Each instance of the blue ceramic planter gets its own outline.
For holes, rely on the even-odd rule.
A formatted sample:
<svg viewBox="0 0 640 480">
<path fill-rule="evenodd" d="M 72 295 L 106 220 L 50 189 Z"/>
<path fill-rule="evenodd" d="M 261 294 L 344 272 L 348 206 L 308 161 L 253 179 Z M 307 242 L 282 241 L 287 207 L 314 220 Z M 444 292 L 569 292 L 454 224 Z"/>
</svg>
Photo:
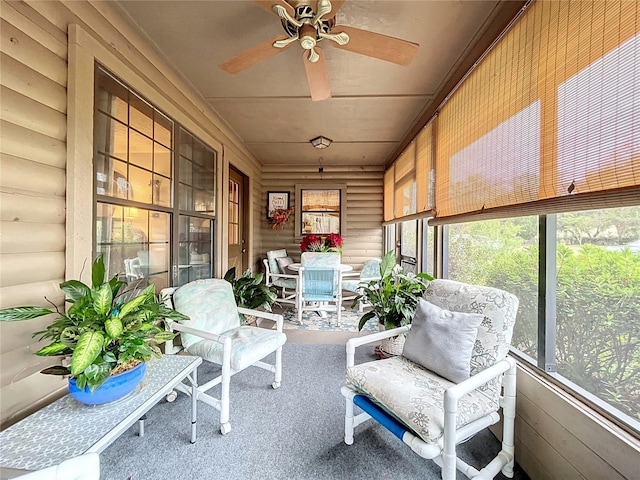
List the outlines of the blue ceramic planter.
<svg viewBox="0 0 640 480">
<path fill-rule="evenodd" d="M 75 379 L 71 378 L 68 379 L 69 389 L 69 394 L 76 400 L 84 404 L 91 405 L 96 405 L 108 403 L 119 399 L 131 392 L 141 381 L 145 374 L 146 370 L 146 363 L 140 363 L 136 367 L 116 375 L 109 377 L 104 384 L 103 384 L 92 393 L 86 385 L 83 391 L 77 387 Z"/>
</svg>

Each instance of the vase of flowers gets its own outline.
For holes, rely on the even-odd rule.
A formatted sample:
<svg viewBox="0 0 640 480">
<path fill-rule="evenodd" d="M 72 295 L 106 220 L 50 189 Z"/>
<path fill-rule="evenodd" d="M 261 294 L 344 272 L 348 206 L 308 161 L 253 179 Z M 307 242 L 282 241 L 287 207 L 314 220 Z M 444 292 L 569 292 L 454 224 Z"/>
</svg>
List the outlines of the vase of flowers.
<svg viewBox="0 0 640 480">
<path fill-rule="evenodd" d="M 338 234 L 332 233 L 325 236 L 322 236 L 314 234 L 305 235 L 300 244 L 301 252 L 333 252 L 342 253 L 343 238 Z"/>
<path fill-rule="evenodd" d="M 286 209 L 282 208 L 278 208 L 270 211 L 269 213 L 270 217 L 269 219 L 272 225 L 272 229 L 283 229 L 285 225 L 288 221 L 290 217 L 294 210 L 293 208 Z"/>
</svg>

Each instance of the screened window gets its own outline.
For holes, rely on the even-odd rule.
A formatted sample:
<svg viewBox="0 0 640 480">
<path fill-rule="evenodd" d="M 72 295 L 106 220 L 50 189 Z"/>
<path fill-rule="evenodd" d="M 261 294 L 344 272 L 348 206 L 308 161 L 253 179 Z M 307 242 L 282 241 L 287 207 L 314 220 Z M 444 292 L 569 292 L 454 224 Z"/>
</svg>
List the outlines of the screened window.
<svg viewBox="0 0 640 480">
<path fill-rule="evenodd" d="M 557 216 L 557 309 L 556 354 L 557 372 L 596 397 L 610 404 L 630 417 L 635 417 L 636 426 L 640 426 L 637 415 L 640 410 L 640 206 L 566 213 Z"/>
</svg>

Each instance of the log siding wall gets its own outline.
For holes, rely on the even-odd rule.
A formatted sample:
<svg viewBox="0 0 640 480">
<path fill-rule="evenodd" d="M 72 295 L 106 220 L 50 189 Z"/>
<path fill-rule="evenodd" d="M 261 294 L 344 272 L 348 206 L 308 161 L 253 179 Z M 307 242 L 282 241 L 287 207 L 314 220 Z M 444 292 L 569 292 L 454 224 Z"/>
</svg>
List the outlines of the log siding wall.
<svg viewBox="0 0 640 480">
<path fill-rule="evenodd" d="M 261 259 L 266 257 L 266 251 L 284 248 L 295 261 L 300 259 L 299 238 L 294 235 L 294 218 L 293 214 L 283 230 L 273 230 L 266 219 L 267 191 L 290 191 L 290 207 L 296 207 L 295 188 L 296 184 L 316 184 L 330 188 L 337 184 L 347 184 L 346 196 L 347 232 L 343 237 L 343 262 L 360 268 L 366 259 L 381 256 L 383 243 L 382 213 L 383 167 L 365 167 L 351 167 L 326 165 L 321 180 L 316 166 L 264 165 L 262 173 L 262 194 L 260 200 L 261 207 L 259 221 L 261 226 L 262 250 L 256 257 L 258 272 L 263 270 Z"/>
<path fill-rule="evenodd" d="M 66 33 L 58 29 L 23 3 L 3 3 L 0 7 L 1 50 L 0 55 L 0 231 L 0 307 L 28 304 L 50 307 L 45 296 L 61 308 L 63 301 L 57 286 L 65 277 L 66 112 L 67 60 Z M 49 323 L 53 316 L 22 322 L 0 323 L 0 401 L 3 426 L 46 403 L 51 395 L 61 395 L 65 390 L 67 381 L 59 377 L 45 376 L 38 373 L 46 366 L 58 363 L 55 359 L 32 355 L 42 345 L 33 339 L 31 334 Z"/>
<path fill-rule="evenodd" d="M 65 127 L 67 111 L 67 30 L 70 23 L 78 24 L 102 42 L 104 48 L 130 67 L 134 65 L 141 77 L 150 79 L 188 128 L 198 134 L 214 139 L 235 152 L 231 161 L 251 178 L 252 200 L 251 211 L 250 255 L 254 268 L 262 269 L 261 260 L 268 249 L 285 248 L 298 259 L 299 249 L 290 224 L 282 231 L 271 230 L 265 218 L 266 192 L 270 190 L 289 190 L 295 206 L 295 184 L 321 181 L 315 167 L 260 166 L 239 141 L 207 110 L 206 103 L 184 85 L 179 78 L 136 33 L 110 13 L 108 3 L 76 2 L 64 4 L 56 1 L 38 2 L 0 3 L 0 230 L 0 307 L 29 304 L 45 305 L 44 296 L 59 305 L 63 302 L 57 286 L 65 277 L 65 234 L 67 137 Z M 595 480 L 603 478 L 636 478 L 640 446 L 637 438 L 624 434 L 566 395 L 550 387 L 525 368 L 518 375 L 518 403 L 516 433 L 516 453 L 518 461 L 532 479 L 571 478 Z M 65 391 L 66 383 L 57 378 L 38 374 L 43 360 L 31 354 L 38 346 L 31 337 L 31 332 L 43 328 L 51 319 L 43 318 L 26 322 L 0 323 L 0 412 L 3 428 Z M 326 166 L 322 182 L 347 184 L 348 233 L 345 237 L 344 262 L 360 265 L 367 257 L 382 255 L 382 168 Z M 220 206 L 217 222 L 219 243 L 223 238 L 220 234 L 225 208 Z M 220 188 L 227 185 L 221 176 Z"/>
</svg>

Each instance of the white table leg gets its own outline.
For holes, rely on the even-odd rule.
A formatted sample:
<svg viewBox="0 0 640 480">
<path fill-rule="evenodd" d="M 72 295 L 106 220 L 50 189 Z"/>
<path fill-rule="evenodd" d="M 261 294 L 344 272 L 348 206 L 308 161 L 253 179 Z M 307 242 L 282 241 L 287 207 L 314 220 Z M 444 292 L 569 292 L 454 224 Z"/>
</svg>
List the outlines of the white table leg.
<svg viewBox="0 0 640 480">
<path fill-rule="evenodd" d="M 192 444 L 196 442 L 196 435 L 197 413 L 197 393 L 198 395 L 197 386 L 197 366 L 193 371 L 191 379 L 192 387 L 192 392 L 191 396 L 192 404 L 192 410 L 191 433 L 191 442 Z"/>
</svg>

